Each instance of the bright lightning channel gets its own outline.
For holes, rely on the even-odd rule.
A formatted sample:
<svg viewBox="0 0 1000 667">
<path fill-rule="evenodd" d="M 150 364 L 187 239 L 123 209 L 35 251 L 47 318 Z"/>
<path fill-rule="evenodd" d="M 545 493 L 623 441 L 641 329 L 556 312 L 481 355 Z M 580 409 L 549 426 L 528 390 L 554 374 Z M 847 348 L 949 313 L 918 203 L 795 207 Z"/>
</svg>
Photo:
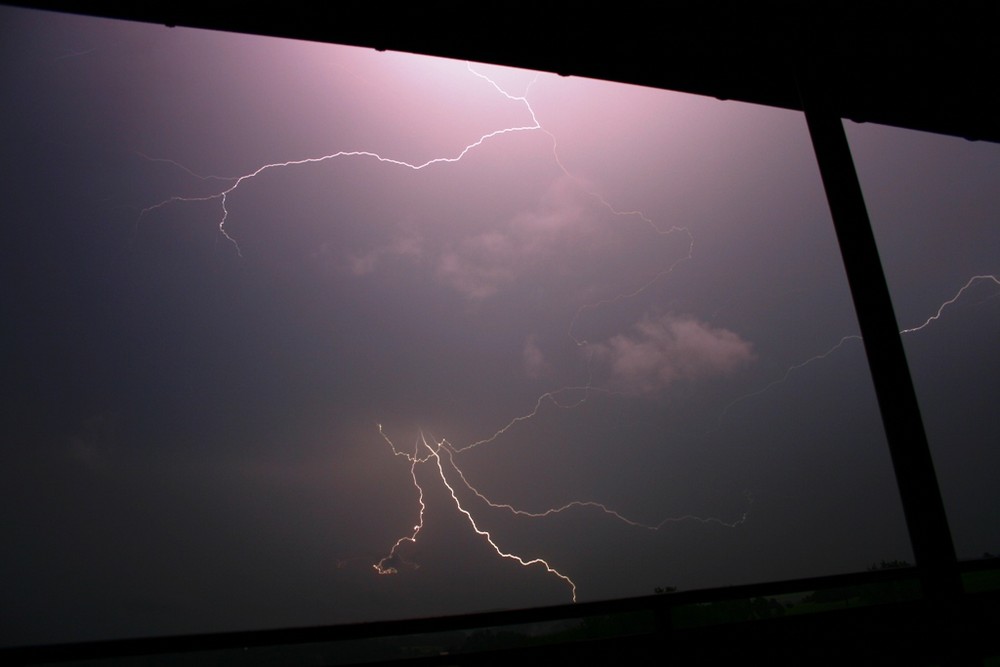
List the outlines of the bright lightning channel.
<svg viewBox="0 0 1000 667">
<path fill-rule="evenodd" d="M 413 567 L 417 567 L 403 560 L 398 551 L 405 542 L 416 543 L 417 537 L 424 525 L 424 514 L 426 507 L 424 500 L 424 491 L 417 478 L 416 469 L 418 464 L 427 462 L 429 457 L 420 458 L 418 454 L 421 441 L 415 442 L 414 453 L 411 455 L 399 450 L 395 446 L 384 433 L 381 424 L 378 424 L 379 432 L 392 449 L 395 455 L 404 457 L 410 461 L 410 472 L 413 484 L 418 493 L 419 514 L 418 521 L 410 535 L 405 535 L 396 541 L 387 555 L 373 565 L 376 572 L 383 575 L 398 574 L 398 568 L 390 563 L 405 562 Z"/>
<path fill-rule="evenodd" d="M 490 546 L 501 558 L 515 561 L 523 567 L 541 566 L 550 574 L 560 579 L 570 587 L 571 599 L 576 602 L 577 585 L 572 579 L 555 568 L 542 557 L 528 558 L 503 550 L 494 539 L 490 532 L 481 528 L 472 513 L 464 507 L 454 488 L 449 482 L 442 461 L 441 452 L 445 451 L 449 459 L 449 465 L 459 473 L 461 479 L 465 482 L 465 476 L 454 462 L 453 451 L 444 440 L 429 444 L 426 437 L 421 431 L 418 441 L 418 446 L 412 455 L 397 448 L 379 424 L 379 433 L 390 447 L 395 455 L 405 457 L 410 463 L 411 476 L 419 495 L 420 510 L 418 523 L 410 534 L 396 540 L 388 555 L 373 565 L 376 572 L 385 575 L 398 573 L 397 567 L 390 564 L 402 559 L 398 553 L 399 549 L 405 542 L 416 543 L 416 539 L 424 523 L 424 491 L 417 478 L 416 466 L 434 459 L 443 486 L 447 489 L 455 504 L 456 509 L 466 518 L 474 532 L 485 539 Z M 429 453 L 421 458 L 418 453 L 420 443 Z"/>
<path fill-rule="evenodd" d="M 546 402 L 563 409 L 572 409 L 583 404 L 587 396 L 568 403 L 560 403 L 556 397 L 564 391 L 579 390 L 613 393 L 607 390 L 587 387 L 569 387 L 543 394 L 537 401 L 532 411 L 512 419 L 492 436 L 461 447 L 454 446 L 445 439 L 434 441 L 434 445 L 429 444 L 424 434 L 420 433 L 418 443 L 422 443 L 429 453 L 421 458 L 416 451 L 410 454 L 396 447 L 379 423 L 379 433 L 395 455 L 403 457 L 410 463 L 410 474 L 417 491 L 420 508 L 419 521 L 410 534 L 400 537 L 393 545 L 389 553 L 373 566 L 378 574 L 397 574 L 398 570 L 392 563 L 403 560 L 398 551 L 405 542 L 414 543 L 424 524 L 424 490 L 417 478 L 416 467 L 433 459 L 443 486 L 447 489 L 460 513 L 465 516 L 474 532 L 484 538 L 500 557 L 514 561 L 525 567 L 540 565 L 550 574 L 564 581 L 570 587 L 572 602 L 577 601 L 577 585 L 569 576 L 558 570 L 542 557 L 528 558 L 502 550 L 489 531 L 481 528 L 471 510 L 463 505 L 444 468 L 441 453 L 446 453 L 449 466 L 458 477 L 462 485 L 489 507 L 506 510 L 516 516 L 531 518 L 545 518 L 576 508 L 598 510 L 605 515 L 635 528 L 658 531 L 669 524 L 692 521 L 707 524 L 715 524 L 728 528 L 735 528 L 746 522 L 749 511 L 744 511 L 740 518 L 730 523 L 717 518 L 688 515 L 666 518 L 656 524 L 646 524 L 632 519 L 600 502 L 588 500 L 574 500 L 557 507 L 535 512 L 520 509 L 508 503 L 495 502 L 473 486 L 455 460 L 456 454 L 493 442 L 516 425 L 535 417 Z M 752 503 L 752 496 L 747 499 Z"/>
<path fill-rule="evenodd" d="M 494 138 L 510 134 L 522 132 L 538 131 L 542 129 L 531 106 L 525 96 L 514 96 L 507 93 L 487 77 L 475 71 L 469 63 L 467 69 L 474 74 L 488 81 L 507 98 L 516 101 L 522 102 L 531 115 L 532 125 L 508 127 L 489 132 L 466 146 L 456 155 L 449 157 L 436 157 L 421 163 L 414 163 L 386 156 L 370 151 L 340 151 L 317 157 L 299 159 L 265 164 L 250 172 L 235 178 L 231 186 L 214 194 L 198 197 L 175 196 L 143 209 L 140 213 L 140 218 L 153 211 L 171 204 L 184 202 L 189 203 L 219 200 L 222 213 L 218 226 L 219 231 L 234 247 L 238 255 L 243 257 L 238 241 L 227 232 L 226 225 L 228 217 L 227 200 L 243 183 L 252 179 L 267 171 L 296 166 L 316 164 L 342 158 L 365 158 L 417 171 L 425 169 L 434 165 L 456 163 L 460 161 L 470 152 Z M 174 162 L 178 167 L 202 179 L 209 178 L 199 176 L 184 166 Z"/>
<path fill-rule="evenodd" d="M 456 468 L 450 449 L 445 448 L 443 440 L 432 447 L 424 440 L 424 444 L 430 451 L 436 462 L 441 480 L 450 493 L 459 512 L 465 515 L 475 533 L 485 538 L 498 555 L 505 559 L 514 560 L 525 568 L 536 564 L 544 567 L 546 571 L 570 585 L 572 602 L 577 602 L 577 586 L 573 580 L 550 565 L 545 559 L 538 557 L 527 560 L 520 556 L 510 552 L 503 551 L 496 543 L 489 532 L 479 527 L 470 511 L 463 507 L 453 487 L 448 481 L 443 468 L 440 453 L 443 448 L 448 454 L 451 465 Z"/>
</svg>

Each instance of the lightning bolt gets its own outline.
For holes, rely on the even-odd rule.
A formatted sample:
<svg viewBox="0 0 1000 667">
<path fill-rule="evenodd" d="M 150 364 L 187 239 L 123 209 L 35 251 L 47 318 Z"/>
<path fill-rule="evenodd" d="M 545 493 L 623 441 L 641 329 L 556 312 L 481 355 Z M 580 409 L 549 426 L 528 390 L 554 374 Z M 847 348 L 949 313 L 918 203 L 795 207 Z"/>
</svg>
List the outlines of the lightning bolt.
<svg viewBox="0 0 1000 667">
<path fill-rule="evenodd" d="M 738 520 L 728 523 L 716 518 L 691 515 L 667 518 L 654 525 L 644 524 L 629 518 L 601 503 L 592 501 L 572 501 L 562 506 L 539 512 L 531 512 L 519 509 L 507 503 L 497 503 L 489 499 L 471 484 L 462 470 L 455 461 L 455 454 L 470 447 L 456 448 L 445 440 L 428 442 L 424 433 L 420 433 L 417 447 L 412 455 L 397 448 L 379 424 L 379 433 L 391 449 L 394 455 L 406 458 L 410 464 L 411 476 L 418 493 L 418 501 L 420 506 L 419 523 L 414 528 L 412 534 L 401 537 L 393 545 L 388 554 L 373 566 L 379 574 L 397 574 L 398 570 L 392 563 L 402 560 L 398 550 L 406 542 L 415 543 L 424 522 L 424 491 L 417 478 L 416 466 L 433 460 L 442 484 L 447 490 L 453 501 L 458 512 L 465 517 L 473 531 L 485 540 L 498 556 L 504 559 L 513 560 L 523 567 L 540 566 L 549 574 L 563 581 L 569 586 L 572 602 L 577 601 L 577 586 L 573 579 L 552 566 L 546 559 L 539 557 L 528 558 L 502 549 L 489 531 L 482 528 L 471 511 L 461 502 L 455 487 L 445 471 L 442 453 L 447 456 L 449 468 L 454 471 L 464 486 L 489 507 L 507 510 L 515 515 L 531 518 L 545 518 L 573 508 L 594 508 L 630 526 L 655 531 L 659 530 L 668 524 L 689 521 L 717 524 L 729 528 L 735 528 L 746 521 L 748 512 L 744 512 Z M 422 457 L 417 453 L 421 443 L 428 453 Z"/>
<path fill-rule="evenodd" d="M 392 449 L 394 455 L 406 458 L 410 463 L 410 473 L 413 484 L 418 493 L 419 514 L 417 523 L 413 528 L 412 533 L 399 538 L 394 544 L 388 554 L 372 566 L 376 572 L 383 575 L 398 574 L 398 568 L 391 564 L 398 561 L 407 563 L 413 567 L 417 567 L 402 559 L 398 552 L 402 545 L 407 542 L 413 544 L 417 542 L 417 537 L 424 525 L 424 514 L 426 507 L 424 500 L 424 491 L 418 480 L 416 470 L 417 465 L 428 461 L 429 457 L 418 457 L 421 440 L 416 441 L 414 448 L 414 453 L 411 455 L 397 449 L 392 442 L 384 432 L 380 423 L 378 426 L 379 432 Z"/>
<path fill-rule="evenodd" d="M 447 489 L 457 509 L 466 519 L 475 533 L 486 540 L 489 545 L 501 558 L 515 561 L 523 567 L 540 565 L 550 574 L 564 581 L 570 588 L 572 601 L 576 601 L 576 583 L 569 577 L 553 567 L 544 558 L 525 558 L 511 552 L 504 551 L 496 542 L 490 532 L 481 528 L 472 513 L 464 507 L 455 490 L 449 481 L 442 462 L 441 451 L 446 452 L 450 465 L 464 482 L 465 477 L 454 461 L 452 449 L 442 440 L 433 444 L 428 443 L 425 435 L 421 431 L 413 454 L 407 453 L 397 448 L 379 423 L 379 433 L 391 449 L 394 455 L 403 457 L 409 461 L 412 481 L 418 493 L 418 501 L 420 506 L 419 521 L 411 533 L 400 538 L 395 542 L 387 555 L 373 565 L 376 572 L 385 575 L 397 574 L 398 570 L 392 563 L 400 560 L 399 549 L 405 542 L 416 543 L 416 539 L 424 524 L 424 490 L 417 478 L 416 469 L 418 465 L 427 463 L 433 459 L 443 486 Z M 424 456 L 419 456 L 419 447 L 421 443 L 428 453 Z"/>
<path fill-rule="evenodd" d="M 634 528 L 657 531 L 672 523 L 692 521 L 734 528 L 746 522 L 747 511 L 737 521 L 727 522 L 717 518 L 689 515 L 667 518 L 655 524 L 646 524 L 632 519 L 603 503 L 592 500 L 572 500 L 558 507 L 535 512 L 491 500 L 472 484 L 455 458 L 463 452 L 494 443 L 521 424 L 534 419 L 547 404 L 566 411 L 578 408 L 593 394 L 616 395 L 615 391 L 591 385 L 589 381 L 583 385 L 567 386 L 540 394 L 529 412 L 514 417 L 488 437 L 457 447 L 445 440 L 429 440 L 421 431 L 411 452 L 398 448 L 379 423 L 377 431 L 394 456 L 406 461 L 417 499 L 417 523 L 394 542 L 386 555 L 371 565 L 379 575 L 398 575 L 400 566 L 419 567 L 405 559 L 402 553 L 407 544 L 416 544 L 425 523 L 425 490 L 417 473 L 420 466 L 433 466 L 441 483 L 449 494 L 457 511 L 500 558 L 514 561 L 523 567 L 540 567 L 569 586 L 572 601 L 577 599 L 577 583 L 544 558 L 523 556 L 503 549 L 459 496 L 458 489 L 464 489 L 488 507 L 507 511 L 519 517 L 538 519 L 557 515 L 573 509 L 595 511 Z M 579 347 L 587 346 L 587 340 L 575 333 L 579 321 L 586 313 L 639 296 L 693 257 L 694 239 L 687 227 L 659 225 L 642 211 L 619 209 L 569 170 L 562 161 L 556 136 L 541 124 L 528 98 L 537 76 L 528 83 L 523 95 L 512 94 L 467 62 L 466 69 L 470 74 L 488 83 L 500 96 L 523 107 L 531 122 L 493 130 L 480 136 L 453 155 L 435 157 L 422 162 L 412 162 L 366 150 L 338 151 L 318 156 L 264 164 L 247 173 L 233 177 L 202 175 L 173 160 L 140 154 L 146 161 L 167 163 L 202 181 L 220 181 L 228 184 L 217 192 L 200 196 L 173 196 L 140 210 L 137 223 L 158 210 L 174 204 L 217 202 L 220 210 L 217 226 L 219 233 L 232 244 L 238 256 L 243 257 L 238 240 L 227 231 L 230 197 L 235 196 L 240 188 L 266 172 L 345 159 L 371 160 L 395 167 L 418 171 L 459 162 L 485 144 L 507 135 L 530 132 L 544 133 L 551 141 L 553 159 L 563 174 L 614 218 L 635 220 L 648 227 L 653 234 L 663 237 L 674 235 L 682 237 L 681 251 L 677 256 L 624 292 L 579 306 L 568 324 L 567 335 Z"/>
<path fill-rule="evenodd" d="M 488 497 L 470 479 L 460 465 L 461 454 L 477 448 L 493 445 L 537 417 L 544 409 L 573 410 L 581 408 L 593 395 L 619 395 L 610 389 L 593 386 L 589 380 L 584 384 L 569 385 L 540 394 L 530 409 L 508 421 L 485 437 L 457 447 L 445 439 L 437 440 L 420 432 L 411 450 L 398 449 L 380 423 L 377 431 L 392 454 L 406 462 L 416 498 L 416 523 L 392 544 L 387 554 L 371 566 L 378 575 L 397 575 L 402 567 L 418 568 L 403 555 L 409 545 L 416 544 L 424 527 L 427 508 L 424 485 L 418 472 L 431 468 L 453 502 L 455 510 L 467 521 L 472 531 L 484 540 L 499 558 L 513 561 L 526 568 L 541 568 L 567 585 L 573 602 L 577 599 L 577 582 L 544 558 L 519 555 L 503 548 L 478 513 L 480 507 L 500 510 L 524 519 L 542 519 L 573 511 L 592 512 L 639 530 L 658 531 L 678 522 L 697 522 L 735 528 L 747 522 L 748 511 L 733 521 L 690 515 L 664 518 L 657 523 L 643 523 L 597 500 L 575 499 L 547 509 L 529 510 Z M 522 95 L 513 94 L 467 62 L 466 69 L 471 76 L 487 83 L 504 99 L 521 106 L 527 116 L 524 123 L 486 132 L 454 153 L 416 162 L 367 150 L 337 151 L 317 156 L 267 163 L 238 176 L 203 175 L 176 161 L 140 153 L 141 157 L 151 162 L 168 164 L 201 181 L 218 183 L 219 190 L 202 196 L 174 196 L 140 210 L 136 224 L 167 206 L 185 203 L 217 203 L 219 210 L 218 233 L 232 244 L 237 256 L 243 256 L 238 240 L 228 231 L 230 197 L 236 197 L 240 188 L 267 172 L 340 160 L 368 160 L 394 167 L 418 171 L 457 163 L 486 144 L 517 133 L 542 133 L 550 140 L 553 159 L 560 171 L 615 219 L 643 224 L 658 237 L 678 236 L 681 240 L 679 253 L 623 291 L 579 306 L 570 319 L 565 333 L 577 347 L 586 348 L 589 340 L 577 331 L 589 313 L 637 297 L 659 283 L 694 256 L 695 238 L 685 226 L 662 226 L 640 210 L 620 209 L 572 172 L 562 161 L 557 136 L 542 125 L 528 97 L 538 80 L 537 74 L 526 86 Z M 767 393 L 807 367 L 828 358 L 862 337 L 856 334 L 844 336 L 828 350 L 788 367 L 782 376 L 726 405 L 719 419 L 720 424 L 735 405 Z M 921 324 L 901 330 L 900 334 L 915 334 L 934 323 L 976 283 L 990 282 L 1000 287 L 1000 280 L 994 275 L 976 275 Z"/>
<path fill-rule="evenodd" d="M 512 553 L 504 551 L 498 546 L 489 532 L 479 527 L 471 512 L 462 505 L 453 486 L 448 481 L 442 463 L 440 453 L 443 449 L 448 455 L 450 464 L 457 470 L 450 449 L 445 447 L 443 440 L 432 447 L 424 440 L 424 444 L 428 448 L 436 462 L 442 483 L 446 487 L 455 503 L 457 510 L 466 517 L 475 533 L 484 538 L 499 556 L 505 559 L 512 560 L 524 567 L 540 565 L 550 574 L 562 580 L 570 586 L 572 601 L 576 602 L 577 586 L 573 580 L 553 567 L 544 559 L 539 557 L 528 559 Z"/>
<path fill-rule="evenodd" d="M 484 495 L 469 482 L 460 468 L 454 464 L 452 456 L 451 462 L 462 483 L 475 495 L 486 504 L 495 509 L 504 509 L 517 516 L 532 518 L 543 518 L 555 515 L 574 508 L 595 509 L 627 525 L 652 531 L 657 531 L 669 524 L 690 521 L 695 521 L 703 523 L 714 523 L 729 528 L 735 528 L 746 521 L 749 512 L 744 512 L 739 519 L 733 522 L 726 522 L 714 517 L 701 517 L 689 514 L 678 517 L 668 517 L 656 524 L 647 524 L 631 519 L 602 503 L 594 501 L 570 501 L 561 506 L 544 510 L 539 512 L 533 512 L 519 509 L 510 504 L 494 502 Z M 442 445 L 447 447 L 450 452 L 458 451 L 448 445 L 447 441 L 442 441 Z"/>
<path fill-rule="evenodd" d="M 228 197 L 236 192 L 241 185 L 268 171 L 298 166 L 317 164 L 343 158 L 361 158 L 418 171 L 437 165 L 457 163 L 472 151 L 495 138 L 516 133 L 542 130 L 533 111 L 525 96 L 514 96 L 507 93 L 486 76 L 477 72 L 467 62 L 467 69 L 474 74 L 488 81 L 507 98 L 522 103 L 529 112 L 533 124 L 502 128 L 485 134 L 463 148 L 455 156 L 436 157 L 421 163 L 415 163 L 382 155 L 371 151 L 339 151 L 317 157 L 305 158 L 265 164 L 248 173 L 234 178 L 231 186 L 219 192 L 205 196 L 195 197 L 174 196 L 141 210 L 139 218 L 168 205 L 176 203 L 185 203 L 219 201 L 221 210 L 221 217 L 218 224 L 219 233 L 233 245 L 238 255 L 242 258 L 242 252 L 236 239 L 227 232 L 226 225 L 229 214 L 227 207 Z M 212 178 L 200 176 L 184 166 L 171 160 L 162 160 L 171 163 L 201 179 Z"/>
<path fill-rule="evenodd" d="M 990 281 L 999 286 L 1000 286 L 1000 280 L 994 275 L 978 275 L 970 278 L 964 286 L 950 299 L 942 303 L 934 315 L 930 316 L 921 324 L 911 328 L 904 329 L 899 333 L 906 334 L 917 332 L 922 330 L 941 317 L 945 309 L 956 302 L 962 295 L 967 290 L 974 284 L 981 281 Z"/>
<path fill-rule="evenodd" d="M 514 417 L 492 435 L 464 446 L 452 449 L 457 453 L 492 443 L 518 424 L 533 419 L 539 412 L 545 403 L 549 403 L 563 409 L 572 409 L 580 406 L 586 401 L 590 392 L 599 392 L 607 394 L 616 393 L 606 389 L 593 387 L 589 385 L 576 387 L 572 386 L 562 388 L 544 393 L 538 397 L 532 410 L 525 414 Z M 576 400 L 566 403 L 562 403 L 557 399 L 561 394 L 580 390 L 585 393 Z"/>
<path fill-rule="evenodd" d="M 397 552 L 405 542 L 414 543 L 424 524 L 424 490 L 417 478 L 416 467 L 433 460 L 442 484 L 448 491 L 458 512 L 464 516 L 475 533 L 483 538 L 501 558 L 512 560 L 524 567 L 540 565 L 550 574 L 564 581 L 570 588 L 572 602 L 577 601 L 577 585 L 570 577 L 557 569 L 542 557 L 529 558 L 501 549 L 489 531 L 482 528 L 470 509 L 462 503 L 456 490 L 457 484 L 450 481 L 444 466 L 442 453 L 447 456 L 449 468 L 468 491 L 490 508 L 505 510 L 516 516 L 534 519 L 550 517 L 572 509 L 592 509 L 629 526 L 656 532 L 668 525 L 683 522 L 697 522 L 735 528 L 746 522 L 749 512 L 745 510 L 737 520 L 729 522 L 713 517 L 702 517 L 690 514 L 666 518 L 655 524 L 646 524 L 628 517 L 603 503 L 589 500 L 572 500 L 560 506 L 536 512 L 520 509 L 511 504 L 493 501 L 473 485 L 455 459 L 456 454 L 494 442 L 517 425 L 534 418 L 546 403 L 561 409 L 572 409 L 584 404 L 588 393 L 570 402 L 560 402 L 558 398 L 562 393 L 573 391 L 616 393 L 605 389 L 584 386 L 563 388 L 540 395 L 530 412 L 513 418 L 491 436 L 463 446 L 454 446 L 444 438 L 429 444 L 426 437 L 421 431 L 418 441 L 429 452 L 421 458 L 416 447 L 413 454 L 400 450 L 386 434 L 381 424 L 378 425 L 379 434 L 389 446 L 394 456 L 404 457 L 409 463 L 411 477 L 417 491 L 420 508 L 419 521 L 410 534 L 400 537 L 393 545 L 388 554 L 373 566 L 379 574 L 398 574 L 398 569 L 390 564 L 402 559 Z M 748 501 L 752 504 L 752 496 L 748 495 Z"/>
<path fill-rule="evenodd" d="M 619 210 L 597 191 L 587 188 L 582 180 L 565 167 L 559 154 L 557 138 L 552 132 L 542 126 L 527 96 L 538 79 L 538 74 L 527 84 L 524 95 L 515 95 L 508 92 L 487 75 L 475 70 L 471 63 L 466 63 L 467 72 L 485 81 L 506 99 L 521 104 L 531 118 L 531 124 L 501 128 L 482 135 L 452 156 L 437 157 L 418 163 L 386 156 L 370 151 L 340 151 L 320 156 L 264 164 L 250 172 L 236 177 L 201 175 L 175 160 L 150 157 L 140 152 L 140 156 L 150 161 L 169 163 L 200 180 L 218 180 L 231 182 L 231 186 L 212 194 L 201 196 L 173 196 L 142 209 L 139 214 L 137 224 L 146 216 L 171 204 L 219 201 L 221 213 L 218 225 L 219 233 L 232 244 L 239 257 L 243 256 L 238 240 L 227 232 L 226 225 L 229 217 L 228 200 L 243 184 L 268 171 L 298 166 L 318 164 L 343 158 L 363 158 L 416 171 L 423 170 L 433 166 L 460 162 L 471 152 L 494 139 L 507 135 L 526 132 L 542 132 L 551 139 L 553 157 L 560 170 L 586 193 L 614 216 L 621 218 L 637 218 L 659 236 L 678 234 L 686 238 L 686 250 L 677 258 L 629 291 L 581 306 L 568 325 L 568 334 L 578 346 L 586 345 L 587 341 L 576 337 L 574 330 L 582 313 L 638 296 L 672 272 L 678 264 L 693 258 L 694 238 L 688 228 L 679 226 L 661 227 L 643 212 L 636 210 Z"/>
<path fill-rule="evenodd" d="M 857 334 L 843 336 L 834 346 L 825 351 L 789 367 L 782 376 L 757 390 L 739 397 L 731 402 L 724 408 L 717 421 L 716 428 L 720 425 L 730 410 L 738 404 L 759 396 L 784 383 L 796 372 L 809 365 L 827 358 L 850 342 L 859 342 L 863 340 L 861 336 Z M 924 322 L 916 326 L 903 329 L 899 331 L 900 335 L 906 335 L 920 332 L 936 321 L 940 319 L 946 309 L 957 302 L 968 289 L 978 282 L 991 282 L 1000 287 L 1000 277 L 990 274 L 972 276 L 952 297 L 941 304 L 933 315 L 929 316 Z"/>
</svg>

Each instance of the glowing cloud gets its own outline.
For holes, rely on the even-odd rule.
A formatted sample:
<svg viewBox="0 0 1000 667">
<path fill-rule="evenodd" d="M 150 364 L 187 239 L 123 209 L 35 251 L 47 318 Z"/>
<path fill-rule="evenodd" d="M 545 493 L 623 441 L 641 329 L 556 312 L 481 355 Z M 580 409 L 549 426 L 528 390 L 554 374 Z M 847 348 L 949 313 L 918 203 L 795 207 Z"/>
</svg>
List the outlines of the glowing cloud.
<svg viewBox="0 0 1000 667">
<path fill-rule="evenodd" d="M 567 176 L 561 176 L 552 182 L 535 206 L 519 212 L 496 228 L 467 236 L 449 245 L 438 258 L 437 278 L 469 299 L 480 300 L 490 297 L 514 282 L 527 271 L 542 266 L 551 268 L 552 262 L 566 261 L 568 243 L 589 243 L 594 246 L 602 246 L 594 240 L 602 234 L 606 237 L 610 231 L 601 229 L 596 218 L 586 215 L 587 194 Z"/>
<path fill-rule="evenodd" d="M 690 316 L 678 316 L 669 313 L 658 317 L 644 316 L 634 327 L 634 333 L 616 335 L 606 342 L 591 344 L 587 348 L 595 361 L 607 367 L 610 373 L 611 384 L 618 390 L 633 393 L 652 393 L 663 389 L 680 380 L 696 380 L 729 373 L 754 359 L 751 344 L 729 330 L 713 327 Z"/>
<path fill-rule="evenodd" d="M 526 375 L 531 378 L 539 378 L 549 373 L 551 368 L 545 358 L 544 354 L 537 343 L 535 335 L 528 336 L 525 342 L 523 350 L 523 364 Z"/>
<path fill-rule="evenodd" d="M 357 277 L 369 274 L 377 270 L 378 266 L 387 259 L 392 260 L 403 257 L 419 258 L 423 252 L 421 239 L 414 235 L 396 237 L 392 242 L 385 246 L 380 247 L 361 255 L 353 255 L 348 258 L 347 265 L 348 271 Z"/>
</svg>

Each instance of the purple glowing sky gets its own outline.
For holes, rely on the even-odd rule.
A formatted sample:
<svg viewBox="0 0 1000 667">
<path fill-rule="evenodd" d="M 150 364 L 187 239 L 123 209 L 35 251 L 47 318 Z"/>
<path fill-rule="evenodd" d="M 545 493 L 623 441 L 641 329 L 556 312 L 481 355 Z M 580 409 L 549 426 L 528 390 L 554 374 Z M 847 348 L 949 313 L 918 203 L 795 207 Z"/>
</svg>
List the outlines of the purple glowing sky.
<svg viewBox="0 0 1000 667">
<path fill-rule="evenodd" d="M 579 600 L 650 594 L 657 585 L 694 588 L 860 570 L 879 560 L 912 559 L 862 348 L 856 323 L 803 117 L 796 113 L 628 86 L 375 51 L 103 21 L 2 8 L 4 180 L 5 404 L 0 473 L 4 529 L 2 635 L 5 644 L 332 623 L 568 602 L 571 589 L 543 568 L 500 559 L 458 510 L 433 458 L 413 468 L 387 444 L 412 453 L 419 438 L 449 442 L 467 482 L 491 501 L 535 514 L 575 502 L 599 502 L 651 531 L 585 505 L 537 519 L 488 506 L 441 460 L 461 502 L 505 551 L 545 560 L 575 581 Z M 848 126 L 902 327 L 919 326 L 973 276 L 1000 274 L 1000 154 L 995 147 L 883 128 Z M 907 343 L 960 557 L 1000 550 L 1000 494 L 987 471 L 996 469 L 1000 284 L 984 278 Z M 424 523 L 416 544 L 402 543 L 390 577 L 372 569 L 419 520 L 416 479 L 424 491 Z"/>
</svg>

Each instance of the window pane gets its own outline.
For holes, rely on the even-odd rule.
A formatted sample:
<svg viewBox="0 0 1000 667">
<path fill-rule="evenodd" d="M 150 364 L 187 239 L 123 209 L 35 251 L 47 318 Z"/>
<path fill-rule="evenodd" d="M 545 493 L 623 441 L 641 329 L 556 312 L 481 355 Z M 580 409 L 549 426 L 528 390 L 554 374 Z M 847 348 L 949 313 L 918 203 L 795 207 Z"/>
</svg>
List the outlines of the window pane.
<svg viewBox="0 0 1000 667">
<path fill-rule="evenodd" d="M 84 19 L 4 8 L 5 117 L 4 266 L 6 415 L 0 477 L 4 526 L 2 640 L 6 644 L 333 623 L 553 604 L 688 589 L 865 569 L 873 562 L 911 559 L 864 355 L 803 118 L 799 114 L 620 85 L 357 49 Z"/>
<path fill-rule="evenodd" d="M 1000 146 L 882 126 L 845 124 L 880 250 L 929 440 L 959 558 L 977 558 L 1000 551 L 1000 491 L 993 473 L 1000 465 L 1000 426 L 994 407 L 1000 394 L 1000 356 L 996 353 L 1000 330 L 1000 227 L 995 216 L 1000 207 Z"/>
</svg>

